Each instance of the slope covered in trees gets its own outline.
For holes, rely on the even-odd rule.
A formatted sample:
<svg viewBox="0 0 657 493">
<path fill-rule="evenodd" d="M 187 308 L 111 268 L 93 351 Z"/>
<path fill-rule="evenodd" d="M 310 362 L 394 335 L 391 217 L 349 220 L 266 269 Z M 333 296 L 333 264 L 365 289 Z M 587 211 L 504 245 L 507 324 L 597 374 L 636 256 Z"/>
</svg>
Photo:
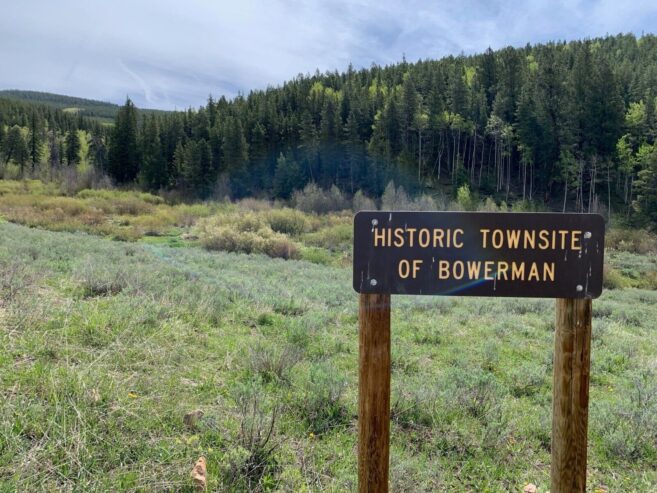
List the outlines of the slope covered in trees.
<svg viewBox="0 0 657 493">
<path fill-rule="evenodd" d="M 118 112 L 114 129 L 99 138 L 109 148 L 108 159 L 95 163 L 119 184 L 137 182 L 147 190 L 175 189 L 190 197 L 209 197 L 219 183 L 224 190 L 227 183 L 234 196 L 254 195 L 284 198 L 311 181 L 323 187 L 335 185 L 349 194 L 361 190 L 378 197 L 391 179 L 411 190 L 449 191 L 468 183 L 469 189 L 501 201 L 532 200 L 558 210 L 595 211 L 608 209 L 639 222 L 657 224 L 657 153 L 654 140 L 657 133 L 657 36 L 620 35 L 590 40 L 502 49 L 472 56 L 457 56 L 357 70 L 300 76 L 282 85 L 228 99 L 211 99 L 198 110 L 145 116 L 138 115 L 130 100 Z"/>
</svg>

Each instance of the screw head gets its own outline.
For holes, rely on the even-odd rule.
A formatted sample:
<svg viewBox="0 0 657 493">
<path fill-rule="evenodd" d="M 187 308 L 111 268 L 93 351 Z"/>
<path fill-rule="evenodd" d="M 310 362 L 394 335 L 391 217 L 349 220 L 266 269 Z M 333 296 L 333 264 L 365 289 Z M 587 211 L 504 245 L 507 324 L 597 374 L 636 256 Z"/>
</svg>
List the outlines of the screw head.
<svg viewBox="0 0 657 493">
<path fill-rule="evenodd" d="M 378 225 L 378 219 L 372 219 L 371 224 L 372 222 L 373 227 L 374 226 Z"/>
<path fill-rule="evenodd" d="M 584 238 L 586 239 L 590 239 L 592 237 L 592 233 L 590 231 L 586 231 L 584 234 Z"/>
<path fill-rule="evenodd" d="M 578 292 L 582 292 L 583 290 L 583 286 L 581 285 L 577 285 L 576 287 L 576 291 Z"/>
<path fill-rule="evenodd" d="M 376 279 L 371 279 L 370 281 L 370 285 L 372 286 L 376 286 L 378 283 Z"/>
</svg>

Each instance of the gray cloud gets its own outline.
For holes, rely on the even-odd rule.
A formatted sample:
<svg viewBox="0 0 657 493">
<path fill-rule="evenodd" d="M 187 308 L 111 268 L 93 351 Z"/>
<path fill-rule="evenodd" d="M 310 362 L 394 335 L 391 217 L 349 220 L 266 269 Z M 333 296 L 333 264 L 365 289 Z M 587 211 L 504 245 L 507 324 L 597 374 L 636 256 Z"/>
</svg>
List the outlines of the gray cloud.
<svg viewBox="0 0 657 493">
<path fill-rule="evenodd" d="M 300 73 L 345 69 L 350 62 L 357 68 L 397 62 L 404 53 L 408 60 L 472 53 L 502 46 L 630 32 L 641 34 L 657 25 L 657 4 L 643 0 L 624 2 L 615 1 L 541 0 L 520 3 L 508 0 L 420 1 L 361 0 L 324 2 L 307 0 L 243 1 L 237 3 L 203 0 L 146 2 L 141 0 L 102 2 L 31 0 L 6 2 L 0 21 L 0 88 L 35 89 L 122 103 L 127 94 L 140 106 L 170 109 L 201 105 L 209 94 L 229 96 L 281 83 Z"/>
</svg>

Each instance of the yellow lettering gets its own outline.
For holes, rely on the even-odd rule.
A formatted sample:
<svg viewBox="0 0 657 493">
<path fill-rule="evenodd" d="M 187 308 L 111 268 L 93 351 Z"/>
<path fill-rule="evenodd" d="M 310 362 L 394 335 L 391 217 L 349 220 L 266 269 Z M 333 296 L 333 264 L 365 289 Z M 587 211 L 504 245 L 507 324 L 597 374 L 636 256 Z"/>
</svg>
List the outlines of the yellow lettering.
<svg viewBox="0 0 657 493">
<path fill-rule="evenodd" d="M 497 249 L 501 248 L 503 245 L 503 234 L 502 230 L 497 229 L 499 230 L 494 230 L 492 234 L 492 246 Z"/>
<path fill-rule="evenodd" d="M 492 274 L 491 273 L 494 267 L 495 262 L 491 261 L 485 261 L 484 266 L 484 278 L 487 280 L 493 280 L 494 278 Z"/>
<path fill-rule="evenodd" d="M 539 275 L 539 271 L 535 262 L 531 263 L 530 271 L 528 277 L 528 281 L 535 280 L 540 280 Z M 535 279 L 531 278 L 535 277 Z"/>
<path fill-rule="evenodd" d="M 379 246 L 379 241 L 383 242 L 381 246 L 386 246 L 385 243 L 385 229 L 374 228 L 374 245 L 375 247 Z"/>
<path fill-rule="evenodd" d="M 517 249 L 518 247 L 519 242 L 520 238 L 520 230 L 507 230 L 507 237 L 508 247 L 511 248 Z"/>
<path fill-rule="evenodd" d="M 443 248 L 443 241 L 444 231 L 441 229 L 434 229 L 433 240 L 433 245 L 435 249 L 438 245 L 441 248 Z"/>
<path fill-rule="evenodd" d="M 563 250 L 564 249 L 566 249 L 566 236 L 568 235 L 568 231 L 566 230 L 559 230 L 559 234 L 561 237 L 561 244 L 560 248 Z"/>
<path fill-rule="evenodd" d="M 499 263 L 498 261 L 497 275 L 498 279 L 502 279 L 507 280 L 507 272 L 509 267 L 508 263 L 504 261 L 500 261 Z"/>
<path fill-rule="evenodd" d="M 531 230 L 533 231 L 524 230 L 524 249 L 528 249 L 528 245 L 530 245 L 531 249 L 535 249 L 535 231 Z"/>
<path fill-rule="evenodd" d="M 459 280 L 463 278 L 465 270 L 464 265 L 462 261 L 455 261 L 453 265 L 453 275 L 455 279 Z"/>
<path fill-rule="evenodd" d="M 512 275 L 511 279 L 514 280 L 524 280 L 525 276 L 525 263 L 523 262 L 518 263 L 514 262 L 512 262 Z"/>
<path fill-rule="evenodd" d="M 399 262 L 398 269 L 398 273 L 400 277 L 404 279 L 409 277 L 410 271 L 410 264 L 408 260 L 402 260 Z"/>
<path fill-rule="evenodd" d="M 454 235 L 453 244 L 455 248 L 462 248 L 463 246 L 463 241 L 458 241 L 457 239 L 457 235 L 463 235 L 464 233 L 465 232 L 461 229 L 457 229 L 454 231 Z"/>
<path fill-rule="evenodd" d="M 539 248 L 543 250 L 548 249 L 550 244 L 549 235 L 549 231 L 547 230 L 541 230 L 539 233 Z"/>
<path fill-rule="evenodd" d="M 416 231 L 416 228 L 406 228 L 407 233 L 409 233 L 409 246 L 412 247 L 414 246 L 414 235 Z"/>
<path fill-rule="evenodd" d="M 470 279 L 478 279 L 481 267 L 481 262 L 479 261 L 469 261 L 467 262 L 468 270 L 468 275 Z"/>
<path fill-rule="evenodd" d="M 487 234 L 488 234 L 490 230 L 486 229 L 480 229 L 480 231 L 482 234 L 482 247 L 485 248 L 487 247 Z"/>
<path fill-rule="evenodd" d="M 424 262 L 421 260 L 413 260 L 413 272 L 412 276 L 414 280 L 415 279 L 419 270 L 421 265 Z"/>
<path fill-rule="evenodd" d="M 555 270 L 555 264 L 556 263 L 553 262 L 549 263 L 544 263 L 543 266 L 543 280 L 546 281 L 548 277 L 549 277 L 552 282 L 554 282 L 555 274 L 554 276 Z"/>
<path fill-rule="evenodd" d="M 394 244 L 395 247 L 402 247 L 404 244 L 403 229 L 401 228 L 395 228 L 394 231 L 394 235 L 395 239 Z"/>
<path fill-rule="evenodd" d="M 430 243 L 430 232 L 428 229 L 424 228 L 420 230 L 418 236 L 418 242 L 421 247 L 424 248 L 428 247 Z"/>
<path fill-rule="evenodd" d="M 439 261 L 438 272 L 438 278 L 441 280 L 449 279 L 449 262 L 445 260 L 441 260 Z"/>
<path fill-rule="evenodd" d="M 574 250 L 581 250 L 581 245 L 579 244 L 580 240 L 581 231 L 574 231 L 572 232 L 571 241 L 571 249 Z"/>
</svg>

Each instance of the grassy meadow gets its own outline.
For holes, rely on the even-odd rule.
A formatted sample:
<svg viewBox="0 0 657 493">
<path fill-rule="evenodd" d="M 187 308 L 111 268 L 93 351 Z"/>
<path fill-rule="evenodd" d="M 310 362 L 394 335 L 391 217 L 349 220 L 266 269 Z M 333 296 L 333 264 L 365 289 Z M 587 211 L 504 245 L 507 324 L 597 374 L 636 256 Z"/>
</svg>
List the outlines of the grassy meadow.
<svg viewBox="0 0 657 493">
<path fill-rule="evenodd" d="M 351 287 L 351 212 L 316 215 L 251 200 L 238 203 L 173 204 L 153 195 L 89 189 L 67 197 L 42 182 L 0 182 L 0 410 L 0 492 L 81 491 L 194 491 L 189 472 L 200 455 L 207 458 L 209 491 L 343 492 L 356 490 L 357 360 L 358 356 L 357 297 Z M 399 297 L 393 299 L 392 352 L 391 490 L 397 492 L 520 492 L 530 482 L 542 493 L 549 489 L 554 304 L 553 300 Z M 649 492 L 657 489 L 657 244 L 650 234 L 610 230 L 605 292 L 594 302 L 589 437 L 589 490 L 593 492 Z"/>
</svg>

